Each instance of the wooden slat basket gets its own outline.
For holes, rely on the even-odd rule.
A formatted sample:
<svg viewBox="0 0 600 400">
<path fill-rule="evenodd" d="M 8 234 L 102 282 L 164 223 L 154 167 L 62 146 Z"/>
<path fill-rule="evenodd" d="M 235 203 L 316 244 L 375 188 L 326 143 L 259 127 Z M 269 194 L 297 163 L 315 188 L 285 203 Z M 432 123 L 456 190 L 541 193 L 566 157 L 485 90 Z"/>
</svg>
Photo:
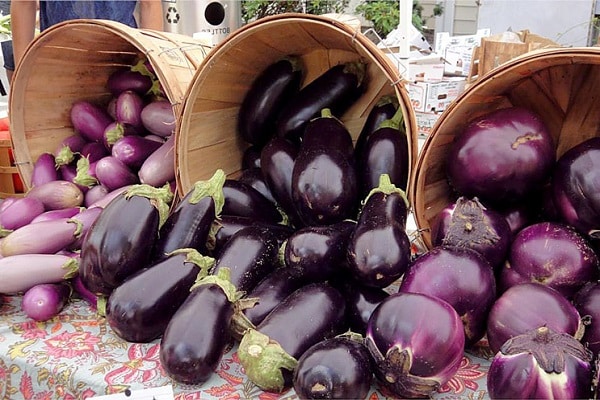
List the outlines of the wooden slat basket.
<svg viewBox="0 0 600 400">
<path fill-rule="evenodd" d="M 417 148 L 416 134 L 417 130 L 416 122 L 408 94 L 397 69 L 373 42 L 356 29 L 338 20 L 322 16 L 289 13 L 260 19 L 239 29 L 214 48 L 212 52 L 205 58 L 189 88 L 177 128 L 176 145 L 178 173 L 177 180 L 179 190 L 186 194 L 196 181 L 210 178 L 217 168 L 223 169 L 229 177 L 234 177 L 240 172 L 243 150 L 249 146 L 236 133 L 236 120 L 240 105 L 251 84 L 259 73 L 271 64 L 288 55 L 299 55 L 306 69 L 304 85 L 337 64 L 349 61 L 363 60 L 367 62 L 368 89 L 340 118 L 356 140 L 370 110 L 382 95 L 396 95 L 402 108 L 408 140 L 411 167 L 416 160 Z"/>
<path fill-rule="evenodd" d="M 175 114 L 179 113 L 187 89 L 198 67 L 212 48 L 212 44 L 179 34 L 132 28 L 114 21 L 81 19 L 64 22 L 44 31 L 31 42 L 15 72 L 9 98 L 9 111 L 15 159 L 24 182 L 29 187 L 34 163 L 40 154 L 53 151 L 64 138 L 74 133 L 69 115 L 72 104 L 78 100 L 86 100 L 101 104 L 110 100 L 111 96 L 105 85 L 111 73 L 120 68 L 133 65 L 137 59 L 147 57 L 174 108 Z"/>
<path fill-rule="evenodd" d="M 410 198 L 413 208 L 416 222 L 425 245 L 431 248 L 430 228 L 435 216 L 456 198 L 446 179 L 445 157 L 456 134 L 462 131 L 470 121 L 490 111 L 511 106 L 523 106 L 539 114 L 549 129 L 555 141 L 557 157 L 580 142 L 600 134 L 600 47 L 582 47 L 578 48 L 560 48 L 537 50 L 522 55 L 490 71 L 461 94 L 443 113 L 434 126 L 432 134 L 427 138 L 419 155 L 411 182 Z"/>
</svg>

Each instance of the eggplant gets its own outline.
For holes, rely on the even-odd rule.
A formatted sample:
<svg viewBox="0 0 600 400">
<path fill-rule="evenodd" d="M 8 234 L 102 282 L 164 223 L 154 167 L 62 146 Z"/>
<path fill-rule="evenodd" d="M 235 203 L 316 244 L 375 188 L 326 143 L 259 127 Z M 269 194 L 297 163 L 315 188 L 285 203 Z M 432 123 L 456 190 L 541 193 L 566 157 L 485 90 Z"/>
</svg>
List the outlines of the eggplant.
<svg viewBox="0 0 600 400">
<path fill-rule="evenodd" d="M 176 125 L 176 118 L 173 106 L 169 101 L 160 99 L 162 100 L 155 100 L 150 102 L 144 106 L 141 112 L 141 121 L 145 129 L 150 132 L 161 137 L 165 138 L 175 133 Z"/>
<path fill-rule="evenodd" d="M 242 155 L 242 160 L 241 165 L 243 170 L 249 169 L 255 167 L 260 167 L 260 156 L 263 146 L 259 147 L 260 146 L 251 145 L 245 149 Z"/>
<path fill-rule="evenodd" d="M 312 119 L 307 123 L 303 136 L 301 146 L 301 152 L 309 148 L 322 147 L 339 151 L 349 159 L 353 159 L 354 155 L 354 148 L 352 136 L 343 122 L 334 116 L 329 108 L 323 108 L 319 116 Z"/>
<path fill-rule="evenodd" d="M 406 190 L 408 182 L 410 159 L 407 137 L 403 119 L 402 109 L 398 108 L 397 112 L 392 118 L 381 123 L 379 127 L 369 135 L 362 145 L 361 151 L 355 153 L 356 157 L 360 192 L 363 199 L 370 191 L 378 186 L 379 179 L 382 174 L 388 175 L 391 182 L 401 189 Z"/>
<path fill-rule="evenodd" d="M 97 161 L 91 164 L 90 161 L 87 157 L 79 157 L 76 164 L 75 172 L 75 176 L 70 179 L 73 183 L 77 184 L 84 194 L 92 187 L 98 185 L 98 181 L 96 171 Z M 67 176 L 63 174 L 63 176 Z"/>
<path fill-rule="evenodd" d="M 44 205 L 38 198 L 32 197 L 23 197 L 21 198 L 15 198 L 0 211 L 0 236 L 5 236 L 9 234 L 13 231 L 29 224 L 36 218 L 46 211 Z"/>
<path fill-rule="evenodd" d="M 84 157 L 88 159 L 90 163 L 93 163 L 108 155 L 108 151 L 106 147 L 103 143 L 95 142 L 87 142 L 82 148 L 80 152 L 80 157 Z"/>
<path fill-rule="evenodd" d="M 358 205 L 358 194 L 357 175 L 353 161 L 349 159 L 341 152 L 331 149 L 315 147 L 300 151 L 294 163 L 292 178 L 292 196 L 296 211 L 303 225 L 327 225 L 356 217 Z"/>
<path fill-rule="evenodd" d="M 111 155 L 133 170 L 139 169 L 147 158 L 163 144 L 161 143 L 141 136 L 133 135 L 129 135 L 118 139 L 113 145 L 111 149 Z"/>
<path fill-rule="evenodd" d="M 194 249 L 178 249 L 161 260 L 146 267 L 134 274 L 113 290 L 108 299 L 106 307 L 106 319 L 110 326 L 117 335 L 128 342 L 147 343 L 161 336 L 164 332 L 171 318 L 188 296 L 195 281 L 206 275 L 214 264 L 214 259 L 202 255 Z"/>
<path fill-rule="evenodd" d="M 63 139 L 57 148 L 54 153 L 55 164 L 57 168 L 58 167 L 65 165 L 71 164 L 75 159 L 75 155 L 81 152 L 84 147 L 88 142 L 88 141 L 78 134 L 73 134 Z"/>
<path fill-rule="evenodd" d="M 111 150 L 113 145 L 120 139 L 127 136 L 139 135 L 140 134 L 139 130 L 134 127 L 130 125 L 121 123 L 117 121 L 113 121 L 106 127 L 103 136 L 103 140 L 102 142 L 106 149 Z"/>
<path fill-rule="evenodd" d="M 104 108 L 90 102 L 81 100 L 74 102 L 71 108 L 70 115 L 74 130 L 86 140 L 91 142 L 94 141 L 101 142 L 104 136 L 104 132 L 106 128 L 113 120 Z"/>
<path fill-rule="evenodd" d="M 38 284 L 47 283 L 57 283 L 71 278 L 77 275 L 79 267 L 79 258 L 60 254 L 23 254 L 21 255 L 8 256 L 0 258 L 0 293 L 5 294 L 14 294 L 23 292 Z"/>
<path fill-rule="evenodd" d="M 324 340 L 313 345 L 300 357 L 294 373 L 293 382 L 295 393 L 302 399 L 365 399 L 369 393 L 373 379 L 372 366 L 373 362 L 369 353 L 363 342 L 361 337 L 356 337 L 340 335 L 336 337 Z"/>
<path fill-rule="evenodd" d="M 78 274 L 70 280 L 72 285 L 73 293 L 90 305 L 92 308 L 98 310 L 98 304 L 100 299 L 104 299 L 104 297 L 100 297 L 88 290 L 83 284 L 81 280 L 81 276 Z"/>
<path fill-rule="evenodd" d="M 330 225 L 310 226 L 298 229 L 285 241 L 284 255 L 285 266 L 294 274 L 301 276 L 307 281 L 324 281 L 334 276 L 345 271 L 345 258 L 350 237 L 355 227 L 356 222 L 348 220 Z"/>
<path fill-rule="evenodd" d="M 140 183 L 138 176 L 126 165 L 122 161 L 111 155 L 112 156 L 107 156 L 98 161 L 96 165 L 96 175 L 98 182 L 111 191 L 121 187 Z"/>
<path fill-rule="evenodd" d="M 138 175 L 141 182 L 147 184 L 157 187 L 163 185 L 168 182 L 175 180 L 175 135 L 171 135 L 167 139 L 159 148 L 149 155 L 140 168 L 138 172 Z"/>
<path fill-rule="evenodd" d="M 122 91 L 131 90 L 141 95 L 145 95 L 151 88 L 153 83 L 151 77 L 140 72 L 133 70 L 130 68 L 121 68 L 111 73 L 107 80 L 107 88 L 114 96 L 118 96 Z"/>
<path fill-rule="evenodd" d="M 167 326 L 161 340 L 159 353 L 161 365 L 167 375 L 176 381 L 185 384 L 198 385 L 207 381 L 217 368 L 227 346 L 231 343 L 230 324 L 234 311 L 234 304 L 239 297 L 234 286 L 227 279 L 228 269 L 224 268 L 216 275 L 210 275 L 198 281 L 192 288 L 188 296 L 172 317 Z"/>
<path fill-rule="evenodd" d="M 81 212 L 84 207 L 70 207 L 68 208 L 45 211 L 35 217 L 31 221 L 31 223 L 35 223 L 45 221 L 58 219 L 63 218 L 69 218 Z"/>
<path fill-rule="evenodd" d="M 339 289 L 346 299 L 347 313 L 347 317 L 350 330 L 361 335 L 365 335 L 369 318 L 377 306 L 391 294 L 381 288 L 373 287 L 365 285 L 351 278 L 346 277 L 337 282 L 333 282 L 334 286 Z"/>
<path fill-rule="evenodd" d="M 238 180 L 230 179 L 226 179 L 223 185 L 223 192 L 224 202 L 222 212 L 225 215 L 229 215 L 246 216 L 261 221 L 274 224 L 286 222 L 276 205 L 251 186 Z"/>
<path fill-rule="evenodd" d="M 84 285 L 94 293 L 107 295 L 127 278 L 137 271 L 147 266 L 151 258 L 154 245 L 158 237 L 158 232 L 168 215 L 173 195 L 168 187 L 156 188 L 144 184 L 132 186 L 123 193 L 114 198 L 104 209 L 88 232 L 81 248 L 81 260 L 80 271 Z"/>
<path fill-rule="evenodd" d="M 73 207 L 77 207 L 83 205 L 84 194 L 78 186 L 72 182 L 64 180 L 57 180 L 55 181 L 50 181 L 33 187 L 25 193 L 25 197 L 35 198 L 41 201 L 44 205 L 45 210 L 59 209 Z"/>
<path fill-rule="evenodd" d="M 99 184 L 92 187 L 85 193 L 84 197 L 84 201 L 83 205 L 86 207 L 90 207 L 95 204 L 109 194 L 109 189 L 103 185 Z"/>
<path fill-rule="evenodd" d="M 238 354 L 240 362 L 250 380 L 265 391 L 280 392 L 292 383 L 293 372 L 297 365 L 297 361 L 308 348 L 321 341 L 332 337 L 344 331 L 346 327 L 345 314 L 345 300 L 338 290 L 326 283 L 313 283 L 304 286 L 295 291 L 272 310 L 255 329 L 249 329 L 244 335 L 239 345 Z"/>
<path fill-rule="evenodd" d="M 219 269 L 226 268 L 230 270 L 230 282 L 236 287 L 238 291 L 247 292 L 253 289 L 264 277 L 275 269 L 278 265 L 278 238 L 275 232 L 264 226 L 250 226 L 237 231 L 227 242 L 218 256 L 214 269 L 213 274 L 218 273 Z"/>
<path fill-rule="evenodd" d="M 167 256 L 171 252 L 181 248 L 193 248 L 201 252 L 206 251 L 206 242 L 214 220 L 221 212 L 224 201 L 222 188 L 226 178 L 224 171 L 218 169 L 209 180 L 196 182 L 192 188 L 170 213 L 167 219 L 160 229 L 155 246 L 153 259 L 159 260 Z"/>
<path fill-rule="evenodd" d="M 31 182 L 31 187 L 36 186 L 52 181 L 59 180 L 60 176 L 56 167 L 55 155 L 47 152 L 41 154 L 38 158 L 34 164 L 32 171 Z"/>
<path fill-rule="evenodd" d="M 72 291 L 71 286 L 66 282 L 38 284 L 32 287 L 25 292 L 22 297 L 21 308 L 25 315 L 36 321 L 46 321 L 58 315 L 69 301 Z"/>
<path fill-rule="evenodd" d="M 115 111 L 116 121 L 127 126 L 132 126 L 135 130 L 139 132 L 143 130 L 143 126 L 141 116 L 142 111 L 145 105 L 142 97 L 134 91 L 127 90 L 122 92 L 117 96 L 117 100 L 115 106 Z"/>
<path fill-rule="evenodd" d="M 371 109 L 357 138 L 355 145 L 355 154 L 359 154 L 362 153 L 362 149 L 366 140 L 370 135 L 370 134 L 378 129 L 381 123 L 393 117 L 399 107 L 399 102 L 398 97 L 395 95 L 387 95 L 381 96 L 375 105 Z"/>
<path fill-rule="evenodd" d="M 406 223 L 408 204 L 404 192 L 390 183 L 383 174 L 379 188 L 373 191 L 365 201 L 349 244 L 347 257 L 350 270 L 354 277 L 365 285 L 383 288 L 388 286 L 403 275 L 407 269 L 411 258 L 411 250 L 410 241 L 406 232 Z"/>
<path fill-rule="evenodd" d="M 279 205 L 287 215 L 291 223 L 296 226 L 301 224 L 296 212 L 292 195 L 292 178 L 295 161 L 299 151 L 299 147 L 286 139 L 278 137 L 274 137 L 262 148 L 260 159 L 260 165 L 267 185 Z"/>
<path fill-rule="evenodd" d="M 246 301 L 250 302 L 252 306 L 244 309 L 243 313 L 248 320 L 255 326 L 261 323 L 264 318 L 278 305 L 286 298 L 306 283 L 302 276 L 295 274 L 288 268 L 283 267 L 276 269 L 264 277 L 245 297 Z"/>
<path fill-rule="evenodd" d="M 254 78 L 240 105 L 237 121 L 237 130 L 242 139 L 249 143 L 260 146 L 264 145 L 275 132 L 275 122 L 279 114 L 287 102 L 299 93 L 303 75 L 303 66 L 300 58 L 296 56 L 288 56 L 269 65 Z"/>
<path fill-rule="evenodd" d="M 303 135 L 306 124 L 324 108 L 331 108 L 333 115 L 340 115 L 358 98 L 366 71 L 366 64 L 356 61 L 336 65 L 328 69 L 315 79 L 302 88 L 299 93 L 288 102 L 282 110 L 276 122 L 276 132 L 279 137 L 284 137 L 294 142 L 299 142 Z"/>
<path fill-rule="evenodd" d="M 259 166 L 257 167 L 252 167 L 242 170 L 241 174 L 238 178 L 238 181 L 243 183 L 252 187 L 273 203 L 278 204 L 274 197 L 264 178 L 262 170 Z"/>
</svg>

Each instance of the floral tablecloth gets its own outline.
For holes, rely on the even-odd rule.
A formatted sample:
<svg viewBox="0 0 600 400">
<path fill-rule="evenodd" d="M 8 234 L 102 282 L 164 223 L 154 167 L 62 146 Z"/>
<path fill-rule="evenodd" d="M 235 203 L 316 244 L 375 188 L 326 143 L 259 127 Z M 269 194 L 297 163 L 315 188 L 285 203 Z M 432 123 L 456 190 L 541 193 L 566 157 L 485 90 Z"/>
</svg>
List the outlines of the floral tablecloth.
<svg viewBox="0 0 600 400">
<path fill-rule="evenodd" d="M 296 399 L 293 389 L 281 394 L 263 392 L 245 377 L 237 358 L 237 347 L 231 348 L 224 356 L 219 367 L 210 380 L 201 386 L 191 387 L 178 384 L 167 377 L 161 367 L 159 359 L 159 340 L 145 344 L 129 343 L 119 338 L 102 318 L 83 300 L 75 299 L 54 319 L 44 322 L 36 322 L 26 317 L 21 310 L 21 296 L 2 296 L 0 306 L 0 395 L 2 399 L 82 399 L 161 386 L 172 385 L 176 400 L 207 399 Z M 465 354 L 460 369 L 454 378 L 440 389 L 435 399 L 487 399 L 486 384 L 486 375 L 489 364 L 489 356 L 483 347 L 478 354 Z M 370 400 L 391 398 L 374 386 L 369 395 Z"/>
</svg>

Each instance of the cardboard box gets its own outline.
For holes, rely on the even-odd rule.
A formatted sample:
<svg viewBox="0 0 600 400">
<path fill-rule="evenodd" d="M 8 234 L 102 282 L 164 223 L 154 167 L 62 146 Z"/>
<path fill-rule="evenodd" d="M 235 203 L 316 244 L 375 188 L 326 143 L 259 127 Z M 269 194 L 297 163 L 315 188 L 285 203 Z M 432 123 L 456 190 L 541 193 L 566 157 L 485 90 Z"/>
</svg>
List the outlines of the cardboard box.
<svg viewBox="0 0 600 400">
<path fill-rule="evenodd" d="M 445 74 L 453 76 L 468 76 L 470 71 L 473 49 L 480 44 L 481 38 L 490 36 L 490 28 L 479 29 L 475 35 L 466 35 L 452 36 L 447 32 L 440 32 L 436 34 L 435 45 L 435 52 L 443 57 L 445 61 Z"/>
<path fill-rule="evenodd" d="M 447 77 L 440 81 L 427 81 L 423 82 L 415 81 L 409 83 L 409 96 L 414 110 L 421 112 L 440 112 L 446 109 L 458 96 L 465 88 L 466 84 L 466 78 L 462 77 Z"/>
<path fill-rule="evenodd" d="M 435 113 L 415 111 L 415 115 L 418 129 L 417 131 L 419 136 L 427 136 L 431 134 L 434 126 L 442 113 Z"/>
</svg>

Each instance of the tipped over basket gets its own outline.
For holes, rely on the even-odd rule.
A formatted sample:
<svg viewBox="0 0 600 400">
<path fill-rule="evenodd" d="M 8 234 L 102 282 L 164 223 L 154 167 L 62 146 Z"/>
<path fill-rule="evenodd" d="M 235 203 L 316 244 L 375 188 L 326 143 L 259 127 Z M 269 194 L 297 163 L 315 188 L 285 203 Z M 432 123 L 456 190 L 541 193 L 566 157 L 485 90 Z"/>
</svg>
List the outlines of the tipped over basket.
<svg viewBox="0 0 600 400">
<path fill-rule="evenodd" d="M 547 126 L 554 140 L 557 159 L 567 150 L 589 138 L 600 135 L 600 63 L 600 47 L 584 47 L 580 48 L 561 48 L 537 50 L 514 59 L 490 71 L 460 95 L 444 112 L 434 126 L 432 134 L 426 140 L 420 154 L 413 174 L 410 195 L 416 222 L 421 231 L 424 244 L 431 248 L 430 228 L 437 214 L 457 198 L 447 180 L 445 158 L 455 137 L 471 121 L 482 115 L 497 109 L 512 106 L 522 106 L 538 114 Z"/>
<path fill-rule="evenodd" d="M 44 31 L 31 42 L 14 74 L 9 101 L 9 113 L 15 158 L 25 185 L 30 186 L 33 165 L 41 153 L 53 151 L 64 138 L 74 133 L 69 114 L 72 104 L 79 100 L 88 100 L 99 104 L 108 102 L 111 95 L 106 86 L 109 75 L 118 69 L 132 65 L 140 58 L 147 58 L 165 91 L 167 97 L 178 113 L 188 86 L 198 67 L 211 48 L 211 44 L 182 35 L 151 30 L 135 29 L 115 21 L 82 19 L 63 22 Z"/>
<path fill-rule="evenodd" d="M 241 171 L 242 153 L 249 145 L 240 138 L 236 130 L 236 121 L 240 105 L 251 84 L 260 72 L 273 63 L 289 55 L 298 55 L 306 68 L 303 85 L 307 84 L 331 67 L 344 62 L 362 60 L 367 62 L 367 89 L 355 103 L 340 117 L 355 140 L 373 106 L 382 95 L 396 95 L 403 112 L 410 156 L 409 165 L 413 165 L 416 159 L 417 150 L 415 118 L 408 95 L 397 70 L 385 55 L 364 35 L 347 24 L 328 17 L 292 13 L 263 18 L 239 29 L 214 48 L 203 62 L 189 88 L 177 128 L 176 144 L 178 173 L 177 180 L 179 190 L 184 193 L 190 190 L 196 181 L 210 178 L 217 168 L 221 168 L 229 177 L 234 177 Z"/>
</svg>

